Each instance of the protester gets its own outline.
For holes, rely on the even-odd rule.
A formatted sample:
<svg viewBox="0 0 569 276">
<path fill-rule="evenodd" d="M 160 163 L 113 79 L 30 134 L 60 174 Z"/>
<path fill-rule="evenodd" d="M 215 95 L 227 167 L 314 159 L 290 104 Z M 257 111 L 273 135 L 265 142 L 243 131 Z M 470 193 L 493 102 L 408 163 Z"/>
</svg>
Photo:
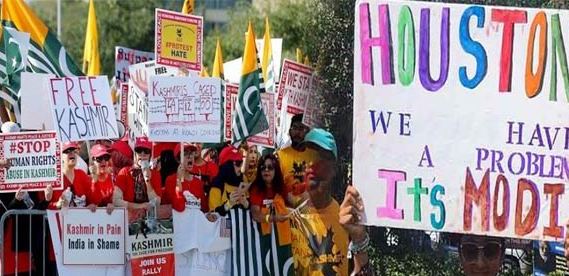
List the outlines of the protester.
<svg viewBox="0 0 569 276">
<path fill-rule="evenodd" d="M 207 158 L 207 160 L 200 155 L 201 149 L 201 145 L 198 144 L 197 147 L 198 151 L 193 168 L 192 167 L 191 173 L 198 177 L 204 184 L 204 190 L 207 195 L 211 186 L 212 180 L 218 175 L 219 169 L 215 162 L 211 158 Z"/>
<path fill-rule="evenodd" d="M 243 160 L 242 156 L 237 149 L 231 146 L 227 146 L 220 152 L 220 168 L 219 173 L 213 181 L 209 196 L 209 205 L 210 211 L 214 211 L 223 216 L 225 216 L 231 208 L 239 207 L 248 208 L 249 203 L 247 199 L 248 194 L 245 186 L 240 184 L 243 182 L 243 177 L 241 171 Z"/>
<path fill-rule="evenodd" d="M 493 276 L 497 275 L 501 268 L 505 253 L 504 239 L 502 238 L 486 236 L 462 235 L 459 244 L 459 257 L 464 272 L 466 276 Z"/>
<path fill-rule="evenodd" d="M 297 218 L 292 224 L 297 227 L 293 227 L 293 254 L 295 258 L 296 275 L 307 275 L 321 271 L 325 271 L 324 275 L 348 275 L 348 262 L 347 255 L 349 234 L 355 235 L 351 238 L 357 240 L 360 247 L 356 248 L 359 254 L 361 248 L 367 247 L 368 238 L 362 237 L 360 232 L 350 232 L 350 230 L 359 228 L 342 227 L 339 216 L 340 206 L 331 195 L 332 185 L 336 185 L 335 180 L 337 171 L 336 166 L 337 151 L 334 137 L 329 133 L 321 129 L 312 129 L 306 136 L 303 144 L 314 149 L 317 154 L 317 159 L 306 171 L 305 182 L 308 193 L 308 202 L 301 218 Z M 314 238 L 320 241 L 326 239 L 327 243 L 315 243 Z"/>
<path fill-rule="evenodd" d="M 159 172 L 160 176 L 162 190 L 165 190 L 166 180 L 170 175 L 175 175 L 178 169 L 179 164 L 174 155 L 174 150 L 179 143 L 173 142 L 161 142 L 157 143 L 154 143 L 153 146 L 151 165 L 151 169 L 156 172 Z"/>
<path fill-rule="evenodd" d="M 257 174 L 257 172 L 258 162 L 260 157 L 257 146 L 255 145 L 248 145 L 245 149 L 246 153 L 245 153 L 243 169 L 243 176 L 244 182 L 249 183 L 253 183 Z"/>
<path fill-rule="evenodd" d="M 202 212 L 208 212 L 208 200 L 204 191 L 204 183 L 198 178 L 194 176 L 191 172 L 194 166 L 196 156 L 199 155 L 198 148 L 194 145 L 188 144 L 184 144 L 184 155 L 181 159 L 181 147 L 179 143 L 174 152 L 175 156 L 180 163 L 178 173 L 170 176 L 167 178 L 163 198 L 163 204 L 171 203 L 174 209 L 180 212 L 184 211 L 187 199 L 184 195 L 184 192 L 188 192 L 195 198 L 200 200 L 201 208 Z"/>
<path fill-rule="evenodd" d="M 112 173 L 113 175 L 113 167 L 111 164 L 111 154 L 106 146 L 99 144 L 95 144 L 91 149 L 90 153 L 92 160 L 92 165 L 90 168 L 92 180 L 91 195 L 89 198 L 90 203 L 89 207 L 92 211 L 96 211 L 96 207 L 107 207 L 107 213 L 111 214 L 114 208 L 113 200 L 114 187 Z"/>
<path fill-rule="evenodd" d="M 291 145 L 277 152 L 284 178 L 284 182 L 288 191 L 293 195 L 294 205 L 292 206 L 297 206 L 304 199 L 300 196 L 306 191 L 305 180 L 305 171 L 308 166 L 317 160 L 317 153 L 312 149 L 306 148 L 303 142 L 306 134 L 310 129 L 302 123 L 303 115 L 301 114 L 297 114 L 292 117 L 289 133 L 291 140 Z"/>
<path fill-rule="evenodd" d="M 274 155 L 270 154 L 262 157 L 259 161 L 259 165 L 257 170 L 255 180 L 252 184 L 250 190 L 251 215 L 254 220 L 260 223 L 277 222 L 281 222 L 288 219 L 287 214 L 282 212 L 276 212 L 272 213 L 267 210 L 265 201 L 269 200 L 273 202 L 270 204 L 277 204 L 277 203 L 283 207 L 285 206 L 285 200 L 288 194 L 285 187 L 277 158 Z M 280 209 L 286 211 L 286 208 L 278 208 Z"/>
<path fill-rule="evenodd" d="M 152 149 L 152 144 L 146 137 L 136 138 L 135 147 L 135 161 L 132 167 L 121 169 L 117 177 L 113 195 L 113 203 L 115 207 L 125 207 L 129 209 L 149 209 L 151 206 L 150 201 L 159 204 L 161 193 L 160 176 L 156 171 L 152 171 L 150 167 L 150 157 Z"/>
<path fill-rule="evenodd" d="M 58 209 L 69 206 L 72 202 L 83 201 L 86 205 L 91 203 L 87 201 L 91 196 L 91 178 L 83 171 L 79 169 L 76 169 L 77 161 L 80 158 L 77 153 L 80 147 L 78 143 L 72 142 L 65 142 L 62 146 L 62 153 L 61 157 L 62 161 L 63 185 L 63 189 L 54 191 L 53 196 L 49 203 L 48 209 Z"/>
<path fill-rule="evenodd" d="M 110 149 L 111 158 L 113 169 L 113 175 L 116 176 L 122 168 L 129 167 L 133 166 L 133 154 L 132 150 L 128 144 L 128 140 L 123 139 L 113 142 Z"/>
</svg>

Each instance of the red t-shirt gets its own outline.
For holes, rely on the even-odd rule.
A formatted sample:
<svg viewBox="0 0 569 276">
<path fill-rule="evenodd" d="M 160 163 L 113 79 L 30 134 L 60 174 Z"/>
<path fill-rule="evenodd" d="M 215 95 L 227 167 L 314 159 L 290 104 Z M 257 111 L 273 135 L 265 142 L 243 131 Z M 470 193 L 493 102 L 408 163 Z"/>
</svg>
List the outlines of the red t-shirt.
<svg viewBox="0 0 569 276">
<path fill-rule="evenodd" d="M 95 182 L 92 186 L 91 195 L 88 199 L 89 204 L 93 203 L 100 207 L 106 207 L 108 204 L 113 202 L 113 195 L 114 185 L 110 176 L 103 181 L 99 181 Z"/>
<path fill-rule="evenodd" d="M 126 167 L 121 169 L 118 174 L 116 180 L 116 186 L 121 189 L 123 195 L 123 199 L 128 202 L 134 202 L 135 196 L 134 178 L 131 172 L 133 168 L 131 167 Z M 161 184 L 161 180 L 160 173 L 155 170 L 151 170 L 151 176 L 150 181 L 156 195 L 160 197 L 162 196 Z"/>
<path fill-rule="evenodd" d="M 273 200 L 276 194 L 273 190 L 272 188 L 267 187 L 265 191 L 263 192 L 257 187 L 252 187 L 249 194 L 249 198 L 251 205 L 255 205 L 261 207 L 265 207 L 264 200 Z M 286 195 L 287 193 L 286 191 L 282 192 Z M 285 198 L 285 196 L 282 197 Z"/>
<path fill-rule="evenodd" d="M 182 182 L 182 190 L 176 193 L 177 175 L 172 175 L 167 177 L 165 186 L 164 195 L 162 199 L 162 204 L 172 204 L 172 208 L 180 212 L 185 211 L 185 205 L 186 201 L 183 195 L 183 191 L 188 191 L 201 200 L 201 210 L 206 213 L 209 210 L 208 205 L 208 200 L 205 194 L 203 182 L 196 177 L 194 177 L 189 181 L 186 180 Z"/>
<path fill-rule="evenodd" d="M 59 200 L 64 191 L 69 187 L 73 186 L 74 195 L 79 196 L 79 197 L 85 195 L 87 199 L 86 205 L 91 203 L 89 200 L 91 189 L 92 184 L 91 179 L 83 170 L 78 169 L 74 169 L 75 176 L 73 182 L 73 184 L 64 174 L 63 179 L 64 184 L 62 190 L 54 190 L 52 198 L 48 205 L 48 209 L 57 209 L 56 204 Z"/>
<path fill-rule="evenodd" d="M 214 177 L 218 174 L 219 170 L 218 166 L 215 163 L 211 162 L 203 161 L 205 162 L 201 165 L 194 165 L 191 171 L 192 174 L 200 176 L 204 175 L 209 177 L 209 182 L 211 183 Z"/>
</svg>

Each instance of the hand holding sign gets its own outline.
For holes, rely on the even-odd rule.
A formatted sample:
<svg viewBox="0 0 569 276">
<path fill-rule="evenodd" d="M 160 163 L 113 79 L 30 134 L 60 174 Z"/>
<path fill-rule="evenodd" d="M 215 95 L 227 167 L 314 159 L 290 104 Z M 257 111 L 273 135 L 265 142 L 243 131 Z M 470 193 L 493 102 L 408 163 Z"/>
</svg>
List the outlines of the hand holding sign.
<svg viewBox="0 0 569 276">
<path fill-rule="evenodd" d="M 361 215 L 363 212 L 363 203 L 358 191 L 353 186 L 349 185 L 346 190 L 345 196 L 343 201 L 340 207 L 339 216 L 339 221 L 342 226 L 347 230 L 349 234 L 352 239 L 357 240 L 361 240 L 365 235 L 365 226 L 359 224 L 361 221 Z"/>
</svg>

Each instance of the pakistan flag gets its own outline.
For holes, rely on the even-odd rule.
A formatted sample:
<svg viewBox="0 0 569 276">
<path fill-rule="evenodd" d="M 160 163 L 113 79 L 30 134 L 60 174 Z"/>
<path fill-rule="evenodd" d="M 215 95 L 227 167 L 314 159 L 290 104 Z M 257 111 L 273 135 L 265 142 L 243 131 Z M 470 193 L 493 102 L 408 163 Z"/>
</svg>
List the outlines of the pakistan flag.
<svg viewBox="0 0 569 276">
<path fill-rule="evenodd" d="M 30 45 L 30 34 L 21 32 L 9 27 L 4 27 L 2 33 L 4 48 L 4 53 L 6 62 L 5 65 L 5 69 L 6 75 L 3 80 L 3 85 L 8 88 L 11 98 L 16 101 L 19 97 L 18 93 L 20 88 L 20 76 L 21 72 L 25 71 L 27 66 L 27 58 Z"/>
</svg>

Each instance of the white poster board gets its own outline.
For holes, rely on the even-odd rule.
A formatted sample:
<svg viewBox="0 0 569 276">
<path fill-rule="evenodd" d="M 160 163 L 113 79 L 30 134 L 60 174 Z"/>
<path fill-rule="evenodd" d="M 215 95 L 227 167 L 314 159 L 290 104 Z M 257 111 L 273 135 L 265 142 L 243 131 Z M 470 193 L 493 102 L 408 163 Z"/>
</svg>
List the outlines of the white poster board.
<svg viewBox="0 0 569 276">
<path fill-rule="evenodd" d="M 52 106 L 52 116 L 54 124 L 54 128 L 60 141 L 64 142 L 71 141 L 79 141 L 118 138 L 119 134 L 117 129 L 116 116 L 112 102 L 108 80 L 106 76 L 82 76 L 76 77 L 50 78 L 50 85 L 49 96 Z"/>
<path fill-rule="evenodd" d="M 130 66 L 131 78 L 129 81 L 128 104 L 127 109 L 128 117 L 127 115 L 129 146 L 134 147 L 135 138 L 144 136 L 148 137 L 148 107 L 147 96 L 150 85 L 150 77 L 156 75 L 162 75 L 173 76 L 178 74 L 178 69 L 173 67 L 162 65 L 157 65 L 155 61 L 149 61 Z"/>
<path fill-rule="evenodd" d="M 51 108 L 49 96 L 50 86 L 49 79 L 56 76 L 49 74 L 43 74 L 27 72 L 21 72 L 21 86 L 20 90 L 21 100 L 21 123 L 22 129 L 31 130 L 54 130 L 52 116 L 38 116 L 38 114 L 51 114 Z"/>
<path fill-rule="evenodd" d="M 92 212 L 88 209 L 84 208 L 70 208 L 63 214 L 63 248 L 63 265 L 125 265 L 125 234 L 127 230 L 125 226 L 126 214 L 125 209 L 117 208 L 109 215 L 104 208 L 97 209 L 97 212 Z"/>
<path fill-rule="evenodd" d="M 148 114 L 149 140 L 157 142 L 186 142 L 217 143 L 221 142 L 223 125 L 221 115 L 222 108 L 221 103 L 222 96 L 221 85 L 221 80 L 217 78 L 153 76 L 151 80 L 151 89 L 148 95 Z"/>
<path fill-rule="evenodd" d="M 569 164 L 566 158 L 569 147 L 568 109 L 566 95 L 567 65 L 558 60 L 566 60 L 561 30 L 567 32 L 569 12 L 561 10 L 531 9 L 403 1 L 366 0 L 356 3 L 354 59 L 354 160 L 354 182 L 364 199 L 364 224 L 415 229 L 432 230 L 529 239 L 561 240 L 565 238 L 565 224 L 569 218 L 569 202 L 566 195 Z M 516 22 L 506 24 L 507 19 Z"/>
<path fill-rule="evenodd" d="M 130 76 L 129 69 L 130 65 L 132 65 L 149 61 L 154 60 L 154 52 L 150 52 L 142 51 L 120 46 L 115 46 L 115 78 L 117 82 L 117 87 L 124 83 L 125 84 L 129 82 Z"/>
</svg>

